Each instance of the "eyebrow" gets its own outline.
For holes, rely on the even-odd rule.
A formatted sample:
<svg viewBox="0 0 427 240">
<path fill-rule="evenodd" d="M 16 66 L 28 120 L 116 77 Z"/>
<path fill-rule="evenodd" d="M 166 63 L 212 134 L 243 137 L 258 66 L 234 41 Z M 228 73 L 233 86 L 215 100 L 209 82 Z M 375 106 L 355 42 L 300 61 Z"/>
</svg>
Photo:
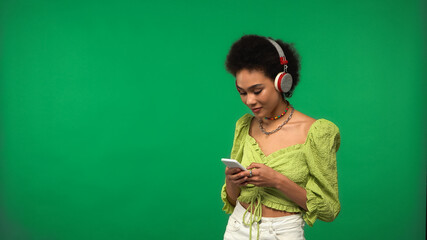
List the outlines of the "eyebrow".
<svg viewBox="0 0 427 240">
<path fill-rule="evenodd" d="M 256 84 L 251 86 L 247 89 L 250 90 L 251 90 L 258 87 L 263 87 L 263 84 Z M 240 89 L 244 90 L 244 89 L 240 87 L 236 84 L 237 88 Z"/>
</svg>

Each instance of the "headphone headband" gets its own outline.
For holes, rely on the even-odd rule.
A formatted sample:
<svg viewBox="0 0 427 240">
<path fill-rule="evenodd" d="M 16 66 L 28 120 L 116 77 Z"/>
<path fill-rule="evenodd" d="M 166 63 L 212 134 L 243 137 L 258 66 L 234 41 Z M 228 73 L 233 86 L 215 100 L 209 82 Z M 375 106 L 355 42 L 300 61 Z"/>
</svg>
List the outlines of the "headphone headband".
<svg viewBox="0 0 427 240">
<path fill-rule="evenodd" d="M 283 50 L 278 43 L 273 40 L 269 38 L 266 38 L 276 49 L 279 54 L 280 60 L 280 64 L 284 66 L 284 71 L 277 74 L 275 79 L 274 82 L 275 87 L 278 91 L 282 93 L 286 93 L 289 92 L 292 87 L 293 80 L 291 74 L 287 73 L 287 71 L 288 65 L 287 67 L 288 62 L 284 53 Z"/>
<path fill-rule="evenodd" d="M 288 62 L 284 53 L 282 49 L 278 43 L 273 40 L 269 38 L 265 38 L 271 43 L 272 43 L 272 44 L 276 49 L 279 54 L 280 60 L 281 65 L 284 65 L 284 72 L 287 72 L 287 64 Z"/>
</svg>

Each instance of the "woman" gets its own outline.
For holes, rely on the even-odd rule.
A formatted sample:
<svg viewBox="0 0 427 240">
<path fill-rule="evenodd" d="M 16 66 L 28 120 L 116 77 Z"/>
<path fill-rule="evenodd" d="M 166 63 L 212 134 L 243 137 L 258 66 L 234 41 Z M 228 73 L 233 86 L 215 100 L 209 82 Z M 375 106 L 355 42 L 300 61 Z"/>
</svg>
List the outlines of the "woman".
<svg viewBox="0 0 427 240">
<path fill-rule="evenodd" d="M 335 124 L 325 119 L 314 119 L 294 109 L 288 102 L 299 80 L 299 57 L 292 46 L 281 41 L 254 35 L 246 35 L 233 44 L 226 60 L 226 68 L 236 79 L 236 87 L 244 104 L 252 111 L 254 116 L 246 114 L 237 121 L 231 157 L 241 163 L 248 171 L 243 171 L 237 168 L 225 168 L 226 179 L 221 194 L 225 212 L 231 214 L 223 239 L 250 239 L 256 236 L 257 239 L 304 239 L 304 223 L 312 226 L 316 219 L 327 221 L 333 221 L 340 211 L 340 203 L 338 197 L 336 154 L 340 144 L 339 130 Z"/>
</svg>

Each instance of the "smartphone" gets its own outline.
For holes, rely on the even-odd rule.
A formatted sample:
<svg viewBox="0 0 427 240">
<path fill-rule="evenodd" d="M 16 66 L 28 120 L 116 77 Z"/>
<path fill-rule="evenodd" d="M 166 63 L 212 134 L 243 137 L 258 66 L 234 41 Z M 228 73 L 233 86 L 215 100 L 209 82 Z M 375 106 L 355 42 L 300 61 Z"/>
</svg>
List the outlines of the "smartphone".
<svg viewBox="0 0 427 240">
<path fill-rule="evenodd" d="M 244 171 L 247 171 L 247 169 L 240 164 L 237 160 L 231 159 L 222 158 L 221 160 L 227 167 L 232 168 L 239 168 Z"/>
</svg>

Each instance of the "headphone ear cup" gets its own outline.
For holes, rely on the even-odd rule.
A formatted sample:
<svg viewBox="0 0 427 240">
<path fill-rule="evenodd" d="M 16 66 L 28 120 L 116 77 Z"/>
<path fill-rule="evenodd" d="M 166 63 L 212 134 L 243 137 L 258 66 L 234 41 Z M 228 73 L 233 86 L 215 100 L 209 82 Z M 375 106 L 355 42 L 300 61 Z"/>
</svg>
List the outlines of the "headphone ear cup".
<svg viewBox="0 0 427 240">
<path fill-rule="evenodd" d="M 289 73 L 283 72 L 279 72 L 281 73 L 278 73 L 275 79 L 274 84 L 275 88 L 280 92 L 285 93 L 289 92 L 292 86 L 293 81 L 292 77 Z"/>
</svg>

